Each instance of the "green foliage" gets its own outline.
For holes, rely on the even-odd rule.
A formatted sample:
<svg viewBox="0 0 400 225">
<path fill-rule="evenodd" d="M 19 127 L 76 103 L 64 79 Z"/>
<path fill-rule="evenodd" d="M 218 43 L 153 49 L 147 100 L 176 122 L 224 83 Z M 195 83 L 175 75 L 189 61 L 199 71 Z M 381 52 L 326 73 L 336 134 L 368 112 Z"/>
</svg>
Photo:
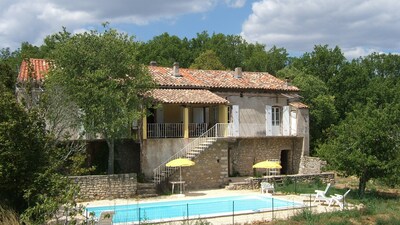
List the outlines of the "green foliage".
<svg viewBox="0 0 400 225">
<path fill-rule="evenodd" d="M 0 201 L 12 209 L 14 209 L 19 213 L 23 212 L 24 221 L 29 224 L 42 224 L 48 219 L 56 215 L 61 206 L 75 208 L 73 200 L 75 197 L 76 189 L 70 184 L 68 179 L 62 176 L 57 173 L 63 166 L 59 151 L 55 148 L 54 141 L 47 135 L 44 122 L 39 115 L 36 110 L 26 111 L 18 104 L 12 94 L 5 90 L 4 86 L 0 85 L 0 165 Z"/>
<path fill-rule="evenodd" d="M 147 104 L 142 96 L 147 91 L 154 87 L 153 81 L 147 72 L 147 68 L 138 63 L 136 59 L 138 55 L 137 44 L 131 37 L 108 28 L 103 32 L 93 31 L 73 35 L 64 42 L 57 44 L 52 56 L 55 65 L 50 72 L 46 84 L 46 88 L 63 87 L 62 92 L 66 99 L 74 102 L 82 112 L 79 119 L 84 126 L 87 135 L 93 135 L 100 134 L 107 142 L 109 149 L 108 173 L 114 173 L 114 143 L 117 138 L 129 137 L 130 126 L 131 122 L 140 118 L 142 114 L 141 107 Z"/>
<path fill-rule="evenodd" d="M 194 62 L 190 67 L 191 68 L 195 69 L 214 70 L 224 70 L 225 68 L 220 61 L 220 60 L 214 51 L 210 50 L 206 50 L 205 52 L 199 55 L 200 56 L 196 58 Z"/>
<path fill-rule="evenodd" d="M 310 143 L 311 155 L 313 151 L 318 143 L 325 141 L 326 137 L 324 131 L 328 128 L 337 123 L 339 118 L 338 112 L 335 106 L 335 97 L 331 95 L 327 86 L 322 80 L 315 76 L 307 74 L 304 72 L 294 67 L 288 67 L 278 72 L 278 76 L 283 79 L 284 78 L 291 80 L 293 85 L 299 87 L 301 91 L 302 101 L 309 106 L 310 110 L 309 114 L 310 118 L 309 127 L 310 125 Z"/>
<path fill-rule="evenodd" d="M 23 197 L 23 192 L 32 184 L 36 177 L 38 172 L 43 171 L 44 167 L 48 165 L 48 158 L 46 154 L 48 150 L 46 146 L 47 139 L 43 122 L 37 119 L 38 115 L 34 112 L 28 113 L 18 105 L 12 94 L 5 91 L 3 86 L 0 84 L 0 163 L 0 194 L 1 202 L 6 204 L 20 211 L 26 207 Z"/>
<path fill-rule="evenodd" d="M 147 42 L 142 44 L 139 49 L 140 51 L 140 58 L 137 59 L 143 64 L 148 65 L 152 61 L 156 61 L 158 65 L 162 66 L 171 67 L 174 62 L 179 62 L 180 66 L 184 68 L 188 68 L 193 61 L 195 56 L 189 51 L 189 44 L 186 39 L 182 40 L 176 36 L 171 36 L 167 33 L 164 33 L 155 37 Z"/>
<path fill-rule="evenodd" d="M 77 206 L 75 200 L 77 197 L 78 189 L 69 178 L 60 175 L 49 169 L 44 173 L 40 174 L 31 187 L 25 191 L 24 198 L 28 200 L 29 206 L 22 215 L 22 221 L 28 224 L 43 224 L 50 219 L 60 220 L 63 217 L 68 217 L 68 220 L 72 220 L 77 214 L 82 213 L 82 208 Z"/>
<path fill-rule="evenodd" d="M 321 145 L 318 151 L 319 155 L 328 162 L 330 167 L 347 176 L 355 175 L 360 178 L 359 187 L 359 194 L 363 197 L 365 190 L 366 182 L 372 178 L 386 177 L 387 176 L 391 177 L 398 173 L 399 163 L 400 159 L 399 148 L 398 148 L 400 139 L 399 134 L 400 111 L 399 104 L 391 104 L 377 109 L 372 103 L 366 105 L 358 105 L 358 109 L 346 117 L 339 125 L 332 128 L 329 134 L 329 140 L 325 143 Z"/>
<path fill-rule="evenodd" d="M 293 62 L 293 66 L 297 68 L 302 68 L 302 70 L 308 74 L 315 76 L 319 78 L 324 82 L 328 83 L 330 79 L 340 72 L 341 67 L 346 63 L 346 59 L 338 46 L 332 49 L 330 49 L 328 45 L 316 45 L 313 52 L 310 53 L 306 53 L 301 57 Z"/>
<path fill-rule="evenodd" d="M 13 72 L 9 64 L 8 64 L 4 62 L 0 61 L 0 84 L 7 88 L 8 91 L 13 92 L 16 80 L 16 76 L 15 72 Z"/>
</svg>

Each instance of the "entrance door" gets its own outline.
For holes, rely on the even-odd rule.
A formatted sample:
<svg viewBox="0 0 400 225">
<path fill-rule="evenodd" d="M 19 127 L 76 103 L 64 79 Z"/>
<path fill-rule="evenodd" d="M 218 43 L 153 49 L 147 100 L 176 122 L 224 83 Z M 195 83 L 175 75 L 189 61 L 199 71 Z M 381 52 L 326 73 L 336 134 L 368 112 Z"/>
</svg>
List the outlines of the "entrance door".
<svg viewBox="0 0 400 225">
<path fill-rule="evenodd" d="M 288 174 L 289 168 L 288 170 L 289 158 L 289 150 L 282 150 L 281 153 L 281 158 L 280 156 L 281 164 L 282 168 L 281 169 L 280 174 Z"/>
</svg>

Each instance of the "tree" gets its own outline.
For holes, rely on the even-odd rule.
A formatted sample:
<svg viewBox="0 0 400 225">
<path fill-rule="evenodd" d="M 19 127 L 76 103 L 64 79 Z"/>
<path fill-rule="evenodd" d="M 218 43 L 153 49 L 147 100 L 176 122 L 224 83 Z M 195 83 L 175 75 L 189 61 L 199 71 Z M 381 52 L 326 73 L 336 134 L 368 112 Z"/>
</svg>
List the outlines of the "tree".
<svg viewBox="0 0 400 225">
<path fill-rule="evenodd" d="M 381 107 L 376 107 L 374 104 L 370 103 L 366 105 L 358 105 L 355 111 L 349 114 L 341 123 L 330 130 L 327 142 L 321 145 L 318 150 L 318 154 L 328 162 L 329 167 L 337 171 L 346 176 L 356 175 L 359 179 L 359 195 L 363 196 L 365 192 L 367 182 L 371 179 L 375 178 L 390 177 L 398 176 L 400 165 L 400 126 L 400 104 L 386 104 Z"/>
<path fill-rule="evenodd" d="M 184 68 L 188 68 L 193 61 L 195 56 L 189 51 L 189 43 L 186 38 L 182 40 L 175 35 L 171 36 L 168 33 L 164 33 L 155 37 L 147 42 L 142 44 L 139 49 L 141 57 L 138 59 L 142 64 L 147 65 L 152 61 L 156 61 L 158 65 L 162 66 L 171 67 L 174 62 L 179 62 L 180 66 Z"/>
<path fill-rule="evenodd" d="M 331 95 L 327 86 L 322 80 L 315 76 L 307 74 L 293 67 L 288 67 L 278 72 L 278 76 L 283 79 L 289 79 L 292 83 L 294 85 L 300 88 L 300 94 L 303 98 L 300 100 L 310 107 L 310 149 L 311 155 L 318 143 L 322 142 L 326 139 L 325 130 L 338 122 L 339 117 L 335 105 L 335 97 Z"/>
<path fill-rule="evenodd" d="M 13 92 L 16 80 L 15 77 L 15 72 L 13 72 L 11 68 L 7 63 L 0 61 L 0 83 L 2 83 L 9 91 Z"/>
<path fill-rule="evenodd" d="M 27 207 L 26 203 L 23 198 L 24 190 L 28 189 L 34 181 L 37 173 L 42 172 L 48 164 L 47 151 L 46 144 L 47 140 L 46 133 L 44 129 L 44 123 L 36 119 L 37 114 L 31 113 L 27 113 L 16 101 L 13 95 L 9 92 L 5 90 L 4 86 L 0 84 L 0 165 L 0 194 L 1 202 L 6 204 L 19 211 L 21 211 Z"/>
<path fill-rule="evenodd" d="M 321 45 L 314 46 L 314 51 L 310 53 L 306 53 L 301 57 L 293 61 L 293 66 L 302 70 L 308 74 L 318 77 L 323 81 L 329 86 L 329 80 L 333 77 L 340 72 L 341 68 L 346 61 L 346 59 L 338 46 L 332 49 L 328 47 L 328 45 L 321 46 Z"/>
<path fill-rule="evenodd" d="M 206 50 L 205 52 L 199 55 L 200 56 L 196 58 L 194 62 L 190 67 L 191 68 L 197 69 L 212 70 L 224 70 L 225 68 L 220 61 L 220 60 L 214 51 L 210 50 Z"/>
<path fill-rule="evenodd" d="M 244 69 L 247 71 L 259 71 L 268 72 L 274 75 L 276 75 L 279 70 L 283 69 L 286 65 L 288 60 L 287 58 L 288 54 L 284 48 L 278 48 L 274 46 L 266 52 L 264 45 L 256 44 L 254 45 L 250 43 L 247 47 L 247 56 L 244 62 Z"/>
<path fill-rule="evenodd" d="M 114 150 L 115 140 L 130 136 L 130 123 L 141 118 L 142 112 L 141 108 L 146 103 L 142 95 L 154 86 L 153 82 L 147 71 L 147 67 L 139 64 L 137 58 L 138 54 L 137 45 L 133 38 L 106 27 L 105 32 L 92 31 L 73 35 L 64 42 L 57 44 L 52 56 L 55 65 L 50 71 L 45 84 L 45 88 L 56 87 L 63 87 L 66 96 L 78 106 L 81 111 L 81 120 L 87 135 L 99 135 L 105 139 L 109 148 L 108 174 L 114 173 Z"/>
</svg>

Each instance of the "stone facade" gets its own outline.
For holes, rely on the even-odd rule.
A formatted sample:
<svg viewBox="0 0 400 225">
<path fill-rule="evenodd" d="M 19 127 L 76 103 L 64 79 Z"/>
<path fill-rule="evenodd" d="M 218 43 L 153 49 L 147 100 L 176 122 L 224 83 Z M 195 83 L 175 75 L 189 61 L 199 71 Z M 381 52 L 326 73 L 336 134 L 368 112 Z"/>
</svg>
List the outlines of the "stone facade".
<svg viewBox="0 0 400 225">
<path fill-rule="evenodd" d="M 317 157 L 302 156 L 300 164 L 299 174 L 316 174 L 321 173 L 321 170 L 324 165 L 326 165 L 326 162 Z"/>
<path fill-rule="evenodd" d="M 129 174 L 102 175 L 80 176 L 72 176 L 70 177 L 74 182 L 78 184 L 80 188 L 79 199 L 83 201 L 94 200 L 100 200 L 120 198 L 130 198 L 134 197 L 137 193 L 137 176 L 134 172 Z"/>
<path fill-rule="evenodd" d="M 272 138 L 232 138 L 220 139 L 194 159 L 195 165 L 190 167 L 182 167 L 182 180 L 186 182 L 186 187 L 191 190 L 217 188 L 225 187 L 228 183 L 229 177 L 234 175 L 247 176 L 253 176 L 254 172 L 262 174 L 266 170 L 258 168 L 255 172 L 252 167 L 255 163 L 269 159 L 276 159 L 280 160 L 282 150 L 288 150 L 286 167 L 289 174 L 294 174 L 298 172 L 302 150 L 303 138 L 293 137 L 289 138 L 285 137 L 276 137 Z M 179 170 L 169 178 L 169 181 L 175 181 L 179 180 Z"/>
<path fill-rule="evenodd" d="M 228 184 L 228 142 L 221 140 L 219 140 L 211 146 L 196 158 L 194 159 L 195 165 L 190 167 L 182 167 L 182 179 L 186 184 L 186 188 L 189 190 L 207 189 L 216 188 L 221 188 Z M 179 180 L 179 168 L 169 179 L 169 181 L 175 181 Z"/>
<path fill-rule="evenodd" d="M 285 150 L 288 151 L 286 165 L 287 174 L 294 174 L 298 172 L 299 168 L 300 159 L 302 151 L 303 139 L 299 137 L 293 137 L 289 138 L 285 137 L 272 137 L 270 138 L 249 138 L 237 139 L 236 141 L 229 144 L 230 159 L 231 171 L 230 175 L 251 176 L 256 175 L 253 173 L 258 173 L 262 174 L 266 171 L 262 169 L 253 170 L 252 166 L 258 162 L 270 159 L 276 159 L 282 162 L 281 155 L 281 151 Z"/>
</svg>

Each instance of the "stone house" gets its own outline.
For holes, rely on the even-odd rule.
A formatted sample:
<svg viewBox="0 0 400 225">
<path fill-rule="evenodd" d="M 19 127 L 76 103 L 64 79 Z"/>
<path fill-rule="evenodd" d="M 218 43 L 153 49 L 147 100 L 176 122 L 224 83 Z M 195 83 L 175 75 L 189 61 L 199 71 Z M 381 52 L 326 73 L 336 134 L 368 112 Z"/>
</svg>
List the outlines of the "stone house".
<svg viewBox="0 0 400 225">
<path fill-rule="evenodd" d="M 301 172 L 300 166 L 302 162 L 309 154 L 309 120 L 308 107 L 300 102 L 299 89 L 286 81 L 277 78 L 265 72 L 246 72 L 237 67 L 234 71 L 183 69 L 176 63 L 171 67 L 162 67 L 153 62 L 148 67 L 150 74 L 159 86 L 145 97 L 152 98 L 155 108 L 148 109 L 148 116 L 137 122 L 133 123 L 133 128 L 139 137 L 140 144 L 136 143 L 120 146 L 119 154 L 116 158 L 119 164 L 129 168 L 139 168 L 135 170 L 130 169 L 126 172 L 141 172 L 148 178 L 159 184 L 178 179 L 179 171 L 174 168 L 166 168 L 166 163 L 175 158 L 184 157 L 192 159 L 197 164 L 182 169 L 182 176 L 188 188 L 193 189 L 215 188 L 222 187 L 227 184 L 230 176 L 248 176 L 261 175 L 267 171 L 261 169 L 253 170 L 252 165 L 257 162 L 269 159 L 280 161 L 282 169 L 274 172 L 281 174 L 295 174 Z M 37 91 L 43 91 L 40 84 L 49 68 L 48 61 L 41 59 L 31 59 L 30 64 L 38 82 Z M 27 82 L 27 62 L 23 61 L 18 79 L 20 84 Z M 95 140 L 91 140 L 91 146 L 99 145 Z M 19 90 L 21 94 L 24 89 Z"/>
<path fill-rule="evenodd" d="M 171 67 L 161 67 L 154 64 L 149 65 L 149 72 L 160 87 L 149 94 L 159 106 L 147 118 L 143 118 L 141 157 L 141 169 L 146 176 L 154 178 L 156 183 L 170 180 L 179 179 L 175 169 L 166 167 L 166 163 L 173 159 L 180 157 L 190 158 L 196 162 L 195 166 L 182 168 L 182 175 L 188 187 L 192 189 L 214 188 L 226 185 L 230 176 L 250 176 L 263 174 L 266 170 L 253 170 L 252 165 L 257 162 L 269 159 L 280 161 L 283 169 L 274 172 L 282 174 L 299 174 L 300 164 L 304 156 L 309 156 L 309 120 L 308 107 L 299 101 L 299 89 L 291 85 L 287 81 L 279 79 L 267 73 L 255 72 L 244 72 L 240 67 L 232 71 L 203 70 L 179 68 L 177 62 Z"/>
</svg>

